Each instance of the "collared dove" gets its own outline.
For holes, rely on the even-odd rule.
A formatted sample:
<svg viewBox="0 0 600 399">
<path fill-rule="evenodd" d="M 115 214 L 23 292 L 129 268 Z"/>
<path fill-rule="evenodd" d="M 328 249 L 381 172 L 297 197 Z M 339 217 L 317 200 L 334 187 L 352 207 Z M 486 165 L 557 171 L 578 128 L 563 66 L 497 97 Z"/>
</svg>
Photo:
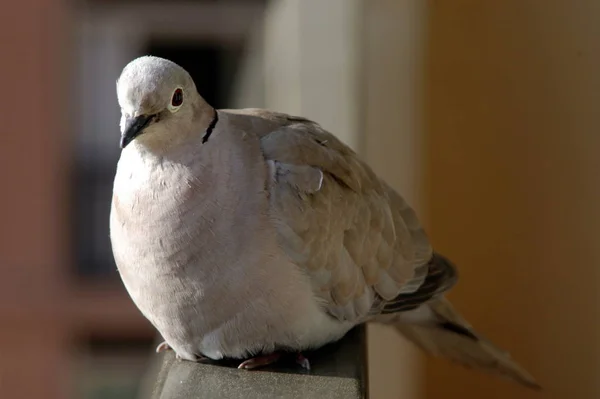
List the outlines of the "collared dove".
<svg viewBox="0 0 600 399">
<path fill-rule="evenodd" d="M 198 93 L 190 75 L 175 63 L 158 57 L 144 56 L 129 62 L 117 81 L 117 94 L 121 112 L 121 154 L 115 178 L 110 220 L 110 234 L 114 256 L 124 285 L 139 310 L 153 324 L 165 340 L 156 350 L 173 349 L 180 359 L 189 360 L 233 358 L 243 360 L 239 368 L 256 368 L 276 361 L 282 352 L 294 352 L 302 365 L 310 367 L 302 352 L 336 341 L 358 324 L 372 321 L 389 324 L 429 354 L 440 355 L 467 366 L 503 375 L 534 389 L 539 387 L 532 377 L 506 354 L 472 329 L 443 296 L 457 281 L 456 268 L 444 257 L 434 251 L 413 210 L 398 193 L 376 175 L 349 147 L 312 120 L 261 109 L 215 110 Z"/>
</svg>

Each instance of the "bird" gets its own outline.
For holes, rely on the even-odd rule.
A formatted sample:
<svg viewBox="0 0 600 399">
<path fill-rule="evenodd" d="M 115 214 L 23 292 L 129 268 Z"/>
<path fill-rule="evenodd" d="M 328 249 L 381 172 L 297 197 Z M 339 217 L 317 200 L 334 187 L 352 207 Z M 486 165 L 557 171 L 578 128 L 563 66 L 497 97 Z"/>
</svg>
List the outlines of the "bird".
<svg viewBox="0 0 600 399">
<path fill-rule="evenodd" d="M 310 363 L 303 353 L 340 340 L 351 329 L 366 322 L 390 325 L 429 355 L 440 356 L 467 367 L 502 376 L 533 389 L 541 389 L 535 379 L 506 352 L 479 333 L 456 311 L 445 295 L 458 281 L 457 267 L 442 254 L 434 250 L 414 210 L 401 195 L 377 175 L 349 146 L 311 119 L 259 108 L 216 109 L 202 98 L 191 75 L 176 62 L 146 54 L 127 63 L 117 80 L 116 89 L 120 111 L 120 154 L 115 175 L 110 214 L 110 240 L 119 275 L 133 303 L 164 339 L 155 351 L 172 350 L 181 361 L 239 359 L 238 368 L 252 370 L 278 362 L 284 353 L 295 353 L 297 364 L 310 369 Z"/>
</svg>

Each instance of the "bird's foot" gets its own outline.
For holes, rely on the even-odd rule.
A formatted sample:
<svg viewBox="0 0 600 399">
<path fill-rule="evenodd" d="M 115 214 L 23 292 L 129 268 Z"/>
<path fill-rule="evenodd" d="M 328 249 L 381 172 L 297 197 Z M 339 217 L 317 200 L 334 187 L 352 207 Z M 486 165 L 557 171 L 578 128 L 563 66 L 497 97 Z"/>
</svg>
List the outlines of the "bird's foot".
<svg viewBox="0 0 600 399">
<path fill-rule="evenodd" d="M 172 350 L 172 349 L 165 340 L 164 342 L 160 343 L 156 348 L 156 353 L 160 353 L 164 351 Z"/>
<path fill-rule="evenodd" d="M 239 364 L 238 369 L 245 369 L 249 370 L 258 368 L 266 366 L 274 363 L 278 361 L 281 357 L 281 353 L 276 352 L 270 354 L 258 356 L 248 359 Z"/>
<path fill-rule="evenodd" d="M 241 363 L 238 367 L 240 369 L 245 369 L 250 370 L 266 366 L 275 363 L 280 360 L 283 354 L 280 352 L 274 352 L 274 353 L 263 355 L 258 356 L 248 359 Z M 302 353 L 298 352 L 295 358 L 295 362 L 303 368 L 310 371 L 310 362 Z"/>
<path fill-rule="evenodd" d="M 311 368 L 309 360 L 301 353 L 299 351 L 296 355 L 296 363 L 306 370 L 310 370 Z"/>
<path fill-rule="evenodd" d="M 161 343 L 156 347 L 156 353 L 160 353 L 164 351 L 174 350 L 170 347 L 170 345 L 165 341 Z M 209 360 L 209 358 L 202 355 L 196 355 L 194 361 L 198 362 L 202 361 Z M 179 354 L 175 353 L 175 356 L 176 360 L 181 360 L 183 359 Z"/>
<path fill-rule="evenodd" d="M 160 353 L 166 351 L 172 350 L 172 349 L 166 341 L 161 342 L 156 348 L 156 353 Z M 176 360 L 180 360 L 182 359 L 180 355 L 176 353 L 175 352 L 175 356 Z"/>
</svg>

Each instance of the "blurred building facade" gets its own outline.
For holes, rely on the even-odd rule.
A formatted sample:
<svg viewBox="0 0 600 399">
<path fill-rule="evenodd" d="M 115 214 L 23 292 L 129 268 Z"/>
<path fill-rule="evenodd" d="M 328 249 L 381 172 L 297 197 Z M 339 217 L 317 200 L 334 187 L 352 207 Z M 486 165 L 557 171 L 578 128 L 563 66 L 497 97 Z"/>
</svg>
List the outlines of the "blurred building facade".
<svg viewBox="0 0 600 399">
<path fill-rule="evenodd" d="M 118 152 L 118 107 L 114 90 L 119 71 L 132 58 L 147 53 L 169 57 L 192 72 L 202 94 L 216 107 L 264 107 L 314 118 L 354 148 L 417 208 L 436 247 L 458 264 L 462 280 L 449 296 L 466 317 L 485 335 L 508 350 L 537 377 L 546 390 L 540 395 L 502 381 L 435 360 L 425 362 L 414 348 L 386 328 L 369 328 L 369 365 L 372 398 L 581 398 L 597 398 L 600 390 L 595 373 L 600 357 L 596 338 L 598 329 L 596 233 L 600 230 L 600 190 L 594 179 L 600 163 L 597 157 L 600 49 L 600 5 L 592 0 L 517 0 L 504 2 L 391 0 L 170 1 L 78 2 L 29 0 L 11 3 L 0 16 L 1 48 L 2 125 L 0 171 L 3 182 L 0 299 L 0 391 L 2 397 L 79 398 L 130 397 L 144 369 L 155 332 L 136 310 L 118 280 L 108 242 L 108 217 L 112 180 Z"/>
</svg>

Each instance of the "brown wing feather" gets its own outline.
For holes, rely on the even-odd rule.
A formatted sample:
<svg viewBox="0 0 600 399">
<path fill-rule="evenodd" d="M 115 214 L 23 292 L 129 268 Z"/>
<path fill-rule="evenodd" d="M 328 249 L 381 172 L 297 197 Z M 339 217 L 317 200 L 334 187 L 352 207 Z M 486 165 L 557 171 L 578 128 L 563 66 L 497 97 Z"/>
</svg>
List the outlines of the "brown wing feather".
<svg viewBox="0 0 600 399">
<path fill-rule="evenodd" d="M 416 291 L 409 293 L 402 293 L 390 301 L 385 302 L 381 310 L 381 314 L 386 314 L 412 310 L 436 296 L 452 288 L 457 281 L 458 277 L 456 269 L 452 263 L 446 258 L 439 254 L 435 253 L 430 261 L 427 265 L 427 276 L 423 282 Z"/>
</svg>

